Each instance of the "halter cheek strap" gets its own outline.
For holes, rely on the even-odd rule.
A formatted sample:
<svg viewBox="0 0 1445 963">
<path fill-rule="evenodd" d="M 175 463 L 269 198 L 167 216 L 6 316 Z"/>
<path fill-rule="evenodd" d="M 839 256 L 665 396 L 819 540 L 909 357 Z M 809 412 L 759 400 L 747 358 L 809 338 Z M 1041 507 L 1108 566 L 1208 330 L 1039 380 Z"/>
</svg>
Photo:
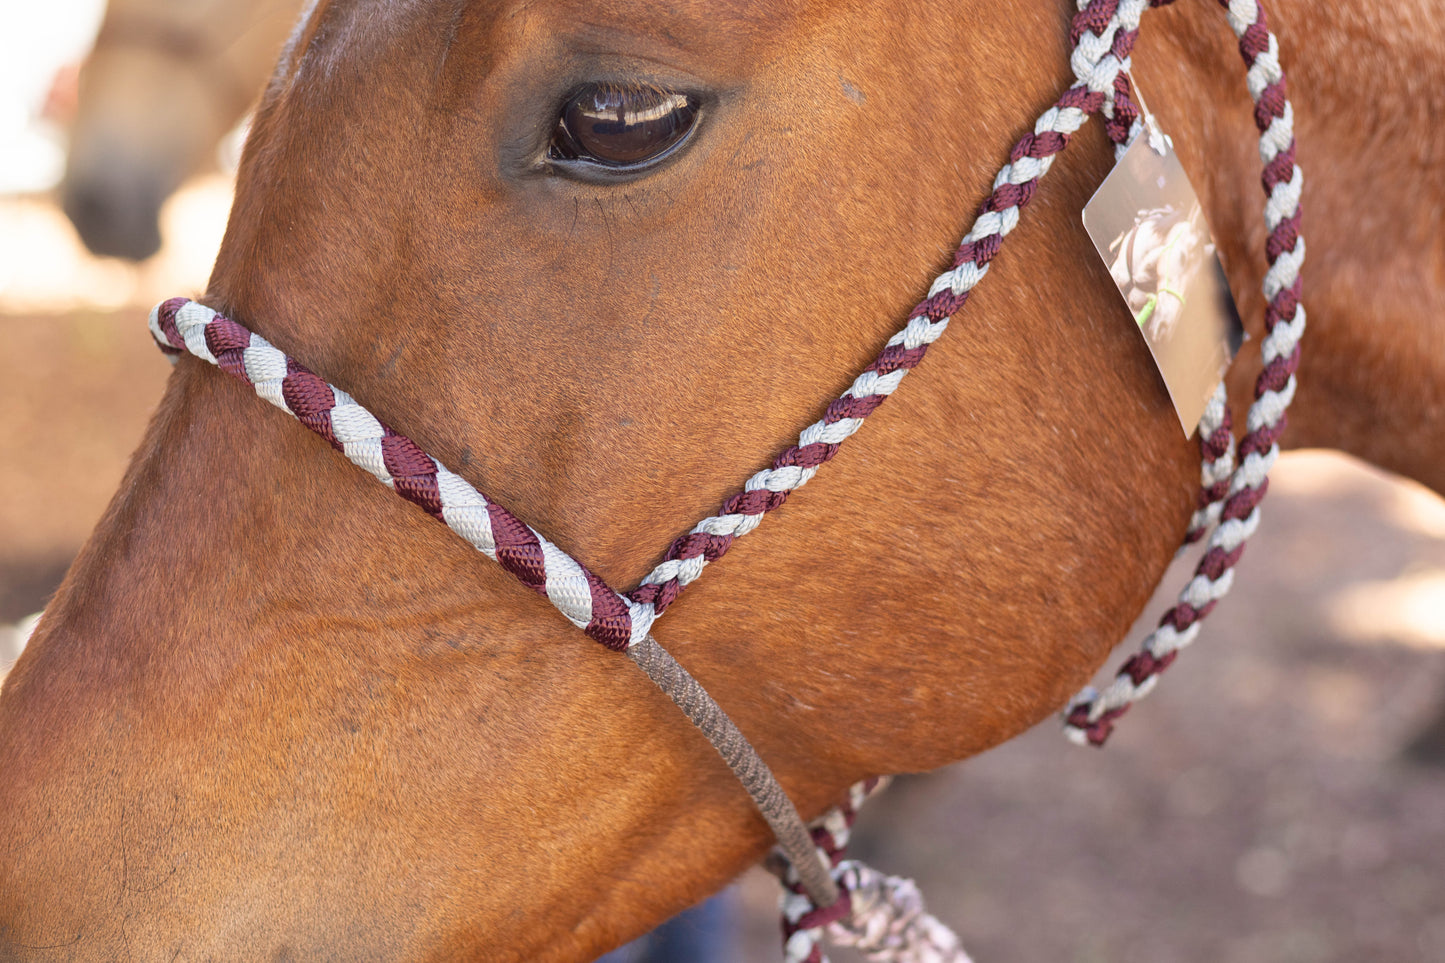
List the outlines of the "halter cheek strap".
<svg viewBox="0 0 1445 963">
<path fill-rule="evenodd" d="M 766 765 L 707 693 L 651 636 L 651 625 L 701 572 L 815 474 L 920 361 L 985 274 L 1053 160 L 1092 113 L 1103 112 L 1107 132 L 1120 150 L 1141 128 L 1126 74 L 1142 10 L 1171 0 L 1081 0 L 1071 31 L 1076 82 L 1015 146 L 953 262 L 875 359 L 798 439 L 711 515 L 673 543 L 658 566 L 631 593 L 619 593 L 564 551 L 382 422 L 351 398 L 237 323 L 195 302 L 173 298 L 152 311 L 150 329 L 164 352 L 193 354 L 248 384 L 406 499 L 430 514 L 548 600 L 572 623 L 610 649 L 625 651 L 706 735 L 748 791 L 776 836 L 785 859 L 787 958 L 795 963 L 822 962 L 822 929 L 884 961 L 967 961 L 954 936 L 924 912 L 911 885 L 841 859 L 847 825 L 872 786 L 855 786 L 847 803 L 807 829 Z M 1246 538 L 1253 532 L 1293 390 L 1305 317 L 1299 301 L 1304 242 L 1299 236 L 1301 175 L 1295 166 L 1292 118 L 1275 41 L 1255 0 L 1223 0 L 1245 60 L 1265 169 L 1267 252 L 1264 370 L 1257 381 L 1246 434 L 1236 450 L 1222 385 L 1200 421 L 1202 492 L 1185 542 L 1210 537 L 1206 552 L 1176 605 L 1103 694 L 1085 690 L 1066 711 L 1068 733 L 1079 741 L 1100 744 L 1132 701 L 1147 693 L 1229 587 Z"/>
<path fill-rule="evenodd" d="M 551 602 L 570 621 L 609 648 L 624 650 L 700 729 L 746 789 L 791 862 L 801 868 L 800 883 L 821 906 L 837 901 L 838 889 L 788 796 L 751 745 L 705 690 L 645 631 L 655 617 L 651 608 L 620 596 L 591 571 L 419 448 L 413 441 L 389 428 L 342 390 L 334 387 L 243 326 L 194 301 L 172 298 L 151 311 L 150 329 L 161 349 L 174 358 L 185 351 L 222 369 L 295 418 L 403 498 L 421 508 Z"/>
</svg>

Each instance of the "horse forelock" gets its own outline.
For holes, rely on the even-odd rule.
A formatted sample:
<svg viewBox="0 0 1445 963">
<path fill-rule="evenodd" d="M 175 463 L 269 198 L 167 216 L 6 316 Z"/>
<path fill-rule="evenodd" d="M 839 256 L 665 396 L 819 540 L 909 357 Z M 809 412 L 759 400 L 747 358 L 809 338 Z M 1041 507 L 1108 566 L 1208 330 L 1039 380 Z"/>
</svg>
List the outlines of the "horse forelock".
<svg viewBox="0 0 1445 963">
<path fill-rule="evenodd" d="M 308 0 L 290 36 L 282 48 L 275 79 L 291 79 L 304 66 L 325 75 L 337 59 L 365 54 L 368 49 L 391 42 L 393 32 L 406 24 L 410 13 L 417 4 L 436 5 L 424 0 Z"/>
</svg>

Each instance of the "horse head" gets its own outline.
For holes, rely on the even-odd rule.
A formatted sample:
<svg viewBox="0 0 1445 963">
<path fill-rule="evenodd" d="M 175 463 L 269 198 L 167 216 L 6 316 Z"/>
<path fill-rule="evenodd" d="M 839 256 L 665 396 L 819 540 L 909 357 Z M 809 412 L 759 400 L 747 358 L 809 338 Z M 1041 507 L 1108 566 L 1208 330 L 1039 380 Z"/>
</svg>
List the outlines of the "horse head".
<svg viewBox="0 0 1445 963">
<path fill-rule="evenodd" d="M 214 164 L 216 145 L 253 104 L 255 93 L 268 74 L 298 5 L 292 0 L 207 0 L 183 4 L 153 0 L 114 0 L 109 4 L 96 42 L 81 71 L 79 96 L 61 192 L 62 206 L 88 248 L 96 254 L 142 260 L 157 252 L 161 243 L 159 216 L 164 201 L 190 176 Z"/>
<path fill-rule="evenodd" d="M 943 268 L 1016 136 L 1069 85 L 1069 4 L 515 2 L 321 0 L 307 11 L 266 90 L 242 160 L 236 202 L 206 299 L 337 385 L 619 588 L 635 586 L 673 540 L 792 442 L 872 357 Z M 633 936 L 726 882 L 768 848 L 766 828 L 711 749 L 635 668 L 564 623 L 545 602 L 239 385 L 183 358 L 115 501 L 66 580 L 0 699 L 0 951 L 20 960 L 52 945 L 79 959 L 135 952 L 222 956 L 581 960 Z M 916 376 L 818 476 L 677 601 L 655 633 L 728 711 L 809 817 L 864 775 L 932 768 L 994 746 L 1053 712 L 1087 679 L 1141 608 L 1179 543 L 1195 502 L 1199 449 L 1183 437 L 1143 344 L 1077 218 L 1110 159 L 1103 134 L 1086 127 L 1031 206 L 1028 222 Z M 1257 292 L 1264 235 L 1236 226 L 1257 209 L 1254 180 L 1248 101 L 1214 9 L 1161 13 L 1153 95 L 1164 118 L 1206 98 L 1228 161 L 1200 189 L 1236 246 L 1235 289 Z M 1180 147 L 1187 163 L 1218 147 L 1200 137 Z M 1258 330 L 1259 295 L 1242 299 Z"/>
</svg>

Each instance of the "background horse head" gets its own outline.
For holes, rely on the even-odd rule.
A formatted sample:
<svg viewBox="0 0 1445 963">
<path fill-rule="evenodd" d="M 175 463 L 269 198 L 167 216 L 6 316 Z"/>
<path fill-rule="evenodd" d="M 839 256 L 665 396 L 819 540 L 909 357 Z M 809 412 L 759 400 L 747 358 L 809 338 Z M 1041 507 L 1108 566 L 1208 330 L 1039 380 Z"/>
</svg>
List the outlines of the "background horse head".
<svg viewBox="0 0 1445 963">
<path fill-rule="evenodd" d="M 81 71 L 79 96 L 61 192 L 63 208 L 88 248 L 95 253 L 141 261 L 157 251 L 161 242 L 158 218 L 161 206 L 186 178 L 214 164 L 217 145 L 251 106 L 297 13 L 297 0 L 110 0 L 94 46 Z"/>
<path fill-rule="evenodd" d="M 1068 84 L 1069 6 L 755 3 L 395 3 L 331 0 L 309 10 L 266 93 L 243 160 L 235 209 L 206 299 L 321 373 L 618 585 L 634 585 L 668 544 L 814 420 L 927 290 L 1018 133 Z M 758 816 L 711 750 L 637 670 L 565 625 L 548 605 L 241 387 L 184 358 L 121 490 L 0 695 L 0 948 L 21 959 L 53 946 L 80 960 L 137 954 L 414 959 L 582 960 L 650 927 L 755 862 L 769 842 Z M 676 604 L 657 633 L 747 732 L 807 816 L 818 813 L 859 776 L 934 767 L 993 746 L 1056 710 L 1096 667 L 1138 611 L 1179 543 L 1195 500 L 1198 448 L 1184 439 L 1136 331 L 1077 219 L 1111 154 L 1100 131 L 1086 127 L 1032 203 L 1029 219 L 922 371 L 823 472 Z M 1445 374 L 1438 345 L 1442 293 L 1431 214 L 1441 186 L 1397 152 L 1382 160 L 1346 105 L 1369 90 L 1377 118 L 1408 117 L 1415 106 L 1360 58 L 1295 54 L 1338 44 L 1334 15 L 1290 1 L 1277 14 L 1300 99 L 1296 128 L 1313 173 L 1312 344 L 1302 373 L 1295 441 L 1340 446 L 1445 490 Z M 1254 130 L 1232 43 L 1211 5 L 1189 3 L 1150 16 L 1136 58 L 1138 77 L 1199 186 L 1257 337 L 1262 246 Z M 1350 27 L 1409 63 L 1396 76 L 1439 77 L 1445 38 L 1422 6 L 1408 31 L 1400 12 L 1356 11 Z M 1399 139 L 1407 156 L 1440 156 L 1439 129 L 1419 124 Z M 1399 164 L 1363 210 L 1353 184 L 1381 163 Z M 1254 352 L 1235 367 L 1232 395 L 1243 400 L 1259 364 Z M 608 111 L 637 119 L 637 139 L 602 129 Z"/>
</svg>

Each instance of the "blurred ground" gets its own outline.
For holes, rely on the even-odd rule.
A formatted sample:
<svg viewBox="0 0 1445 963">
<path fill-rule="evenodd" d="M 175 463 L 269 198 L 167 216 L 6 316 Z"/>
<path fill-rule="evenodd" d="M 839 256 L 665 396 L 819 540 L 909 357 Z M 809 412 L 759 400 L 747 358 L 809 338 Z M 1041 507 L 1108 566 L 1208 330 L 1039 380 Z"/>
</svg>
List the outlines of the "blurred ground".
<svg viewBox="0 0 1445 963">
<path fill-rule="evenodd" d="M 1132 712 L 1104 752 L 1072 748 L 1050 723 L 993 752 L 941 774 L 904 780 L 864 812 L 856 852 L 886 871 L 918 877 L 937 915 L 956 926 L 978 963 L 1329 963 L 1440 963 L 1445 960 L 1445 772 L 1403 764 L 1400 751 L 1431 717 L 1445 688 L 1445 502 L 1332 455 L 1287 456 L 1276 472 L 1261 529 L 1241 563 L 1238 587 L 1152 696 Z M 42 605 L 116 487 L 170 370 L 145 331 L 144 311 L 161 296 L 199 293 L 219 234 L 228 186 L 215 179 L 192 187 L 169 208 L 168 237 L 189 239 L 139 269 L 88 259 L 43 198 L 0 200 L 0 451 L 0 623 L 11 623 Z M 748 960 L 778 960 L 773 881 L 757 871 L 740 882 Z M 1143 620 L 1156 620 L 1186 576 L 1177 566 Z"/>
<path fill-rule="evenodd" d="M 1151 696 L 1131 712 L 1104 751 L 1076 749 L 1051 721 L 1003 747 L 939 774 L 902 781 L 864 811 L 854 852 L 882 870 L 918 878 L 935 914 L 954 926 L 978 963 L 1440 963 L 1445 960 L 1445 771 L 1403 763 L 1400 752 L 1439 708 L 1445 685 L 1445 501 L 1333 455 L 1305 453 L 1285 457 L 1273 478 L 1262 525 L 1240 565 L 1238 586 Z M 1114 669 L 1185 583 L 1187 567 L 1176 565 L 1128 644 L 1109 664 Z M 775 894 L 760 873 L 742 884 L 755 918 L 764 919 Z M 760 925 L 749 959 L 764 959 L 776 932 Z"/>
</svg>

